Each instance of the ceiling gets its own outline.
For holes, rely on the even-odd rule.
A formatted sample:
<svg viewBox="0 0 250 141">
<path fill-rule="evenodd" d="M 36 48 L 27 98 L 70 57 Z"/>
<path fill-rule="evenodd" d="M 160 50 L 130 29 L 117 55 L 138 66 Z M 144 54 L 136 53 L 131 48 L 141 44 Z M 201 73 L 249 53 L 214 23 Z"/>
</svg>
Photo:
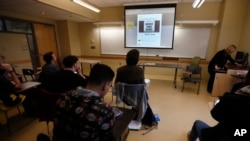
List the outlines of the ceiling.
<svg viewBox="0 0 250 141">
<path fill-rule="evenodd" d="M 54 20 L 65 20 L 77 22 L 91 22 L 91 20 L 87 18 L 74 13 L 69 10 L 67 11 L 51 6 L 41 3 L 35 0 L 0 0 L 0 11 L 9 13 L 8 12 L 12 13 L 15 12 L 27 15 L 46 18 Z M 130 4 L 143 3 L 141 2 L 147 3 L 168 2 L 189 3 L 191 3 L 195 0 L 84 0 L 87 2 L 95 6 L 100 8 L 105 7 L 109 7 L 122 6 L 125 4 Z M 221 1 L 223 0 L 207 0 L 204 2 L 216 2 Z M 67 0 L 70 1 L 72 0 Z"/>
</svg>

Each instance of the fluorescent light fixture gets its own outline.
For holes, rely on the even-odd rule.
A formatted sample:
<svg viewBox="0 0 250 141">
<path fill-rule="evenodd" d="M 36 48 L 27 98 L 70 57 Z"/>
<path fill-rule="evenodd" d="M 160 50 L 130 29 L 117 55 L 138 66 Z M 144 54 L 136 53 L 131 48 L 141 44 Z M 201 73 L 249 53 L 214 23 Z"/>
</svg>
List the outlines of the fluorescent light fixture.
<svg viewBox="0 0 250 141">
<path fill-rule="evenodd" d="M 198 8 L 202 5 L 205 0 L 194 0 L 193 5 L 192 4 L 193 8 Z"/>
<path fill-rule="evenodd" d="M 74 2 L 80 5 L 93 11 L 97 13 L 99 13 L 101 10 L 85 2 L 81 0 L 71 0 Z"/>
<path fill-rule="evenodd" d="M 123 6 L 128 6 L 141 5 L 146 5 L 159 4 L 167 4 L 178 3 L 178 1 L 166 1 L 162 2 L 140 2 L 128 3 L 124 3 Z"/>
</svg>

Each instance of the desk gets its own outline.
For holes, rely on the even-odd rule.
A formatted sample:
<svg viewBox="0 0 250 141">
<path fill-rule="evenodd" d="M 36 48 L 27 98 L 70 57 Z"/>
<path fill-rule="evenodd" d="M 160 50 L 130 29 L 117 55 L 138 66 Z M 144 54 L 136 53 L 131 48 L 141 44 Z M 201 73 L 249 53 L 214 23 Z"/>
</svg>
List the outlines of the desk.
<svg viewBox="0 0 250 141">
<path fill-rule="evenodd" d="M 80 59 L 78 60 L 81 64 L 82 71 L 83 71 L 83 63 L 86 63 L 90 65 L 90 70 L 92 67 L 92 65 L 102 62 L 98 60 L 92 60 L 84 59 Z M 83 73 L 84 72 L 82 72 L 82 73 Z"/>
<path fill-rule="evenodd" d="M 31 88 L 33 88 L 40 85 L 42 83 L 38 82 L 25 82 L 21 84 L 21 89 L 18 89 L 17 91 L 18 93 L 22 92 Z"/>
<path fill-rule="evenodd" d="M 236 78 L 231 76 L 235 76 L 239 74 L 246 74 L 248 71 L 248 69 L 228 69 L 227 71 L 223 73 L 219 72 L 218 71 L 215 75 L 215 77 L 213 85 L 212 96 L 219 97 L 219 96 L 223 96 L 225 92 L 231 92 L 231 90 L 234 84 L 239 82 L 243 80 Z"/>
<path fill-rule="evenodd" d="M 114 123 L 114 126 L 112 130 L 112 132 L 116 141 L 120 141 L 121 137 L 128 127 L 128 126 L 130 122 L 136 115 L 135 111 L 131 111 L 133 110 L 118 107 L 122 112 L 123 110 L 123 118 L 122 116 L 119 120 L 118 118 Z"/>
<path fill-rule="evenodd" d="M 157 67 L 170 68 L 174 68 L 175 70 L 174 79 L 173 83 L 175 88 L 176 88 L 176 84 L 177 72 L 178 69 L 182 69 L 184 68 L 177 63 L 173 64 L 163 63 L 157 63 L 147 62 L 146 62 L 139 63 L 139 66 L 142 66 L 145 71 L 145 67 Z"/>
</svg>

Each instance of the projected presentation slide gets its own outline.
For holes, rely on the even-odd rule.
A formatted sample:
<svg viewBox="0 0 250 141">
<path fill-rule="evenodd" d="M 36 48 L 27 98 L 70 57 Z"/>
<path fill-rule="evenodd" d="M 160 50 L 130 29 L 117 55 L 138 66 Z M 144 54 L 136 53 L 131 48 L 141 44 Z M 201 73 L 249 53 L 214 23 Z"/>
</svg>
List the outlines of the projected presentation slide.
<svg viewBox="0 0 250 141">
<path fill-rule="evenodd" d="M 160 46 L 161 42 L 161 31 L 160 27 L 162 19 L 162 14 L 141 14 L 143 15 L 138 15 L 137 20 L 137 25 L 139 25 L 139 27 L 137 33 L 137 46 L 149 46 L 147 47 L 156 46 Z"/>
<path fill-rule="evenodd" d="M 129 6 L 125 7 L 125 13 L 124 11 L 125 19 L 125 47 L 128 48 L 151 48 L 172 49 L 173 47 L 174 34 L 175 22 L 175 4 L 166 4 L 164 5 L 158 5 Z"/>
</svg>

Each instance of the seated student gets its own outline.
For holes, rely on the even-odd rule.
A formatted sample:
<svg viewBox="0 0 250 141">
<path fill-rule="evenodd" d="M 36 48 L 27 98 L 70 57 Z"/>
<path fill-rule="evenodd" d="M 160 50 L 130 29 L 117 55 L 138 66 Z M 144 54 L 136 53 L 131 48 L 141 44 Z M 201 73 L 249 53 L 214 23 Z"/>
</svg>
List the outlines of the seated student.
<svg viewBox="0 0 250 141">
<path fill-rule="evenodd" d="M 57 72 L 55 74 L 53 82 L 53 86 L 49 89 L 49 91 L 54 92 L 64 92 L 75 88 L 79 86 L 86 87 L 87 83 L 87 76 L 83 75 L 81 69 L 79 62 L 78 64 L 78 59 L 77 57 L 73 55 L 69 55 L 69 56 L 64 57 L 63 61 L 64 67 L 64 69 Z"/>
<path fill-rule="evenodd" d="M 140 54 L 138 50 L 137 49 L 133 49 L 129 51 L 126 56 L 126 65 L 119 67 L 117 70 L 116 76 L 115 83 L 120 82 L 131 84 L 145 84 L 144 79 L 144 70 L 140 67 L 137 64 L 139 60 L 139 54 Z"/>
<path fill-rule="evenodd" d="M 43 55 L 43 59 L 46 63 L 42 66 L 42 72 L 49 73 L 53 73 L 60 70 L 59 66 L 57 64 L 57 59 L 56 55 L 52 52 L 48 52 Z"/>
<path fill-rule="evenodd" d="M 133 49 L 129 51 L 126 56 L 126 65 L 119 68 L 117 70 L 116 76 L 115 83 L 120 82 L 130 84 L 145 84 L 144 79 L 144 70 L 140 67 L 137 64 L 139 60 L 139 57 L 140 53 L 137 49 Z M 149 104 L 147 104 L 147 107 L 146 112 L 142 120 L 142 123 L 147 125 L 152 126 L 155 122 L 153 113 L 151 108 Z M 124 101 L 125 103 L 127 102 L 125 101 Z"/>
<path fill-rule="evenodd" d="M 49 89 L 46 87 L 48 87 L 52 84 L 50 84 L 52 81 L 54 73 L 60 70 L 59 66 L 57 64 L 57 59 L 54 53 L 52 52 L 48 52 L 43 55 L 43 59 L 46 63 L 42 66 L 42 70 L 39 76 L 39 80 L 41 83 L 41 87 L 47 89 Z"/>
<path fill-rule="evenodd" d="M 17 94 L 16 91 L 17 90 L 21 88 L 21 84 L 19 79 L 17 78 L 16 74 L 13 70 L 12 66 L 9 64 L 5 63 L 3 56 L 4 55 L 0 55 L 0 72 L 2 72 L 0 75 L 0 98 L 6 106 L 12 106 L 22 102 L 22 104 L 25 110 L 25 114 L 28 116 L 34 116 L 34 110 L 32 106 L 32 102 L 34 98 L 36 95 L 36 90 L 34 89 L 26 90 L 21 93 L 25 95 Z"/>
<path fill-rule="evenodd" d="M 58 99 L 57 103 L 55 121 L 54 119 L 53 141 L 112 141 L 114 140 L 112 132 L 111 133 L 114 121 L 114 114 L 112 111 L 112 107 L 107 104 L 103 102 L 103 98 L 107 93 L 111 86 L 114 75 L 113 70 L 109 66 L 102 64 L 95 64 L 91 70 L 86 88 L 79 87 L 72 91 L 66 93 L 62 95 L 62 97 Z"/>
<path fill-rule="evenodd" d="M 234 93 L 228 93 L 224 94 L 222 98 L 220 100 L 211 111 L 211 114 L 214 119 L 218 121 L 218 124 L 212 127 L 200 120 L 196 120 L 194 123 L 192 128 L 188 135 L 188 140 L 191 141 L 195 141 L 198 137 L 200 141 L 249 141 L 250 139 L 250 117 L 249 113 L 250 101 L 250 87 L 249 85 L 240 89 Z M 241 129 L 246 129 L 246 134 L 241 134 Z"/>
<path fill-rule="evenodd" d="M 234 84 L 232 88 L 231 93 L 233 93 L 237 91 L 239 89 L 245 86 L 250 85 L 250 68 L 249 68 L 247 73 L 245 77 L 245 80 L 241 82 Z"/>
</svg>

